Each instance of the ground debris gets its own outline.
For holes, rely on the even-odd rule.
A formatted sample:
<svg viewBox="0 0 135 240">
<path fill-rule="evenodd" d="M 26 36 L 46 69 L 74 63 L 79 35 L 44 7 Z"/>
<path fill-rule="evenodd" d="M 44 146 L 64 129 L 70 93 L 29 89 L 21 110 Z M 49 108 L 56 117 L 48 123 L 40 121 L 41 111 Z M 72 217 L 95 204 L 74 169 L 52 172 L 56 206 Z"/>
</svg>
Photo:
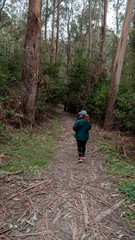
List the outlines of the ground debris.
<svg viewBox="0 0 135 240">
<path fill-rule="evenodd" d="M 55 159 L 45 173 L 46 179 L 33 180 L 26 184 L 23 178 L 19 180 L 15 175 L 9 181 L 5 181 L 5 179 L 0 179 L 1 183 L 0 206 L 1 204 L 0 213 L 1 218 L 0 220 L 1 226 L 0 239 L 21 240 L 21 239 L 30 240 L 103 240 L 114 240 L 118 239 L 125 240 L 134 239 L 133 233 L 129 227 L 125 226 L 120 216 L 121 216 L 122 211 L 120 207 L 123 202 L 123 200 L 116 186 L 115 187 L 106 174 L 103 164 L 103 156 L 92 143 L 91 138 L 87 144 L 86 159 L 81 165 L 78 161 L 76 142 L 73 136 L 72 127 L 75 119 L 68 113 L 62 111 L 61 106 L 58 110 L 63 127 L 61 129 L 61 134 L 59 138 L 59 148 L 57 148 L 55 155 Z M 100 135 L 104 136 L 103 131 Z"/>
</svg>

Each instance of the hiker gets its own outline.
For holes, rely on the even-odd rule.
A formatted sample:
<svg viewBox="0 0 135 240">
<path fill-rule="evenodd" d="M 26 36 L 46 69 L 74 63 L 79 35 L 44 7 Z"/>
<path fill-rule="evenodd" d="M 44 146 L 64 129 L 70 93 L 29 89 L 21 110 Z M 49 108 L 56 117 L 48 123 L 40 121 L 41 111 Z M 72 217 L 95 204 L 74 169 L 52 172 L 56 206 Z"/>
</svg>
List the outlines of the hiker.
<svg viewBox="0 0 135 240">
<path fill-rule="evenodd" d="M 85 160 L 85 156 L 86 144 L 89 138 L 89 131 L 91 128 L 91 123 L 89 119 L 89 116 L 85 110 L 81 110 L 83 111 L 79 112 L 79 118 L 75 123 L 73 127 L 73 129 L 75 132 L 74 137 L 75 137 L 77 141 L 77 145 L 79 158 L 79 162 L 83 162 L 81 161 Z"/>
</svg>

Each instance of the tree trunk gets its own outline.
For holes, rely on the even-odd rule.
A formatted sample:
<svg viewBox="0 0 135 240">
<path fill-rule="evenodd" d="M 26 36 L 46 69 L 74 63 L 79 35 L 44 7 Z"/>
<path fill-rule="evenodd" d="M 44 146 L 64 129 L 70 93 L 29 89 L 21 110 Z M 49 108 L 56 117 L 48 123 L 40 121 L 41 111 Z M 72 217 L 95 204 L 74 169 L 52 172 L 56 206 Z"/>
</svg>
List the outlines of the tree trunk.
<svg viewBox="0 0 135 240">
<path fill-rule="evenodd" d="M 55 0 L 53 0 L 53 10 L 52 23 L 52 31 L 51 44 L 51 49 L 50 58 L 50 62 L 54 61 L 53 60 L 54 52 L 54 30 L 55 16 Z"/>
<path fill-rule="evenodd" d="M 116 31 L 115 38 L 114 49 L 114 53 L 116 53 L 118 43 L 118 39 L 119 25 L 119 19 L 118 17 L 119 13 L 118 15 L 119 9 L 119 0 L 117 0 L 116 9 Z"/>
<path fill-rule="evenodd" d="M 91 24 L 91 0 L 89 0 L 89 61 L 91 58 L 91 43 L 92 37 Z"/>
<path fill-rule="evenodd" d="M 89 0 L 89 28 L 88 32 L 89 36 L 88 41 L 88 49 L 89 53 L 88 51 L 89 57 L 89 70 L 90 68 L 91 56 L 91 41 L 92 37 L 91 24 L 91 0 Z M 91 87 L 92 87 L 91 83 L 90 74 L 90 70 L 89 71 L 89 80 L 88 85 L 86 90 L 87 94 L 88 95 L 89 95 Z"/>
<path fill-rule="evenodd" d="M 59 6 L 60 0 L 58 0 L 57 13 L 57 31 L 56 44 L 56 60 L 55 58 L 56 62 L 58 60 L 58 56 L 59 42 L 59 9 L 60 7 Z"/>
<path fill-rule="evenodd" d="M 135 3 L 134 6 L 133 13 L 134 11 L 133 16 L 133 29 L 135 29 Z"/>
<path fill-rule="evenodd" d="M 106 24 L 107 12 L 108 0 L 104 0 L 104 12 L 103 16 L 102 31 L 102 36 L 101 47 L 101 51 L 100 66 L 99 75 L 101 76 L 103 75 L 104 67 L 104 58 L 105 44 L 105 40 L 106 28 Z"/>
<path fill-rule="evenodd" d="M 46 8 L 45 21 L 45 52 L 46 54 L 47 46 L 47 28 L 48 14 L 48 0 L 46 0 Z"/>
<path fill-rule="evenodd" d="M 115 57 L 117 49 L 118 43 L 118 39 L 119 25 L 119 17 L 118 19 L 119 11 L 119 0 L 117 0 L 116 7 L 116 31 L 114 43 L 113 54 L 112 60 L 111 73 L 113 70 L 113 66 L 115 59 Z"/>
<path fill-rule="evenodd" d="M 117 0 L 116 9 L 116 39 L 118 37 L 119 27 L 118 15 L 119 7 L 119 0 Z"/>
<path fill-rule="evenodd" d="M 124 57 L 126 46 L 127 38 L 129 30 L 131 20 L 132 12 L 134 4 L 134 0 L 128 0 L 127 4 L 127 8 L 124 21 L 118 46 L 117 54 L 116 56 L 112 74 L 110 90 L 108 98 L 108 104 L 105 117 L 104 128 L 107 130 L 111 130 L 113 126 L 115 114 L 116 96 L 118 95 L 118 91 L 120 80 L 121 73 Z"/>
<path fill-rule="evenodd" d="M 2 15 L 2 11 L 4 7 L 6 0 L 3 0 L 3 2 L 0 9 L 0 20 L 1 22 Z"/>
<path fill-rule="evenodd" d="M 23 63 L 22 72 L 22 77 L 21 77 L 24 90 L 23 95 L 23 105 L 26 110 L 29 119 L 32 125 L 35 121 L 35 100 L 37 92 L 38 73 L 39 63 L 39 52 L 40 42 L 41 22 L 41 0 L 29 0 L 29 8 L 27 22 L 27 27 L 25 40 L 24 49 Z"/>
<path fill-rule="evenodd" d="M 68 16 L 68 20 L 67 29 L 68 37 L 67 50 L 67 76 L 68 74 L 69 67 L 70 61 L 70 16 Z"/>
<path fill-rule="evenodd" d="M 80 41 L 80 45 L 83 49 L 84 45 L 84 44 L 85 40 L 84 42 L 85 39 L 83 31 L 84 19 L 84 14 L 85 4 L 85 0 L 83 0 L 82 14 L 80 25 L 80 38 L 79 43 Z"/>
<path fill-rule="evenodd" d="M 69 12 L 68 10 L 68 15 L 67 30 L 68 39 L 67 46 L 67 74 L 68 76 L 69 67 L 71 59 L 71 52 L 70 47 L 71 49 L 70 42 L 71 35 L 70 24 L 70 20 L 73 13 L 73 0 L 72 0 L 70 4 L 71 6 Z"/>
</svg>

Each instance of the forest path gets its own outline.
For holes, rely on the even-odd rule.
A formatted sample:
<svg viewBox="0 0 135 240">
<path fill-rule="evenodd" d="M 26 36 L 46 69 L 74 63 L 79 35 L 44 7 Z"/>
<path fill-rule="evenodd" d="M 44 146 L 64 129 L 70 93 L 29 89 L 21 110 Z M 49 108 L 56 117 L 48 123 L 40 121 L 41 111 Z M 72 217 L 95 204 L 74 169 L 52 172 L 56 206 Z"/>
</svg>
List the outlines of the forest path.
<svg viewBox="0 0 135 240">
<path fill-rule="evenodd" d="M 118 190 L 109 179 L 109 177 L 105 172 L 105 168 L 103 164 L 103 155 L 92 142 L 91 136 L 86 147 L 86 160 L 82 163 L 78 163 L 78 159 L 76 141 L 73 135 L 74 133 L 72 129 L 75 119 L 72 114 L 63 111 L 63 109 L 60 105 L 57 110 L 61 124 L 61 132 L 54 160 L 45 172 L 44 181 L 31 188 L 27 187 L 27 192 L 24 191 L 22 195 L 14 197 L 10 203 L 10 208 L 12 207 L 12 211 L 16 211 L 16 229 L 14 228 L 6 238 L 0 236 L 0 239 L 7 239 L 14 240 L 18 239 L 35 240 L 100 240 L 115 240 L 119 239 L 123 240 L 134 239 L 133 232 L 126 227 L 120 216 L 121 212 L 120 206 L 122 201 L 122 198 Z M 18 207 L 17 205 L 17 201 L 21 201 Z M 18 216 L 20 210 L 20 215 Z"/>
</svg>

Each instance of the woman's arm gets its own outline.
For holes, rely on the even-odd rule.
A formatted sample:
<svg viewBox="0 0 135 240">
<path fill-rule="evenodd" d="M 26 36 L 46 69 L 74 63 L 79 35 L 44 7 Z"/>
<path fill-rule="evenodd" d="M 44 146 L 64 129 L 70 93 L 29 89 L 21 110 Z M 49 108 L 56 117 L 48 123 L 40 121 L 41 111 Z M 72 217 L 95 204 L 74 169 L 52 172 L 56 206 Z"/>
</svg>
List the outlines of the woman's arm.
<svg viewBox="0 0 135 240">
<path fill-rule="evenodd" d="M 89 131 L 91 128 L 91 121 L 89 119 Z"/>
<path fill-rule="evenodd" d="M 79 121 L 77 120 L 74 125 L 73 128 L 73 129 L 76 133 L 79 127 Z"/>
</svg>

